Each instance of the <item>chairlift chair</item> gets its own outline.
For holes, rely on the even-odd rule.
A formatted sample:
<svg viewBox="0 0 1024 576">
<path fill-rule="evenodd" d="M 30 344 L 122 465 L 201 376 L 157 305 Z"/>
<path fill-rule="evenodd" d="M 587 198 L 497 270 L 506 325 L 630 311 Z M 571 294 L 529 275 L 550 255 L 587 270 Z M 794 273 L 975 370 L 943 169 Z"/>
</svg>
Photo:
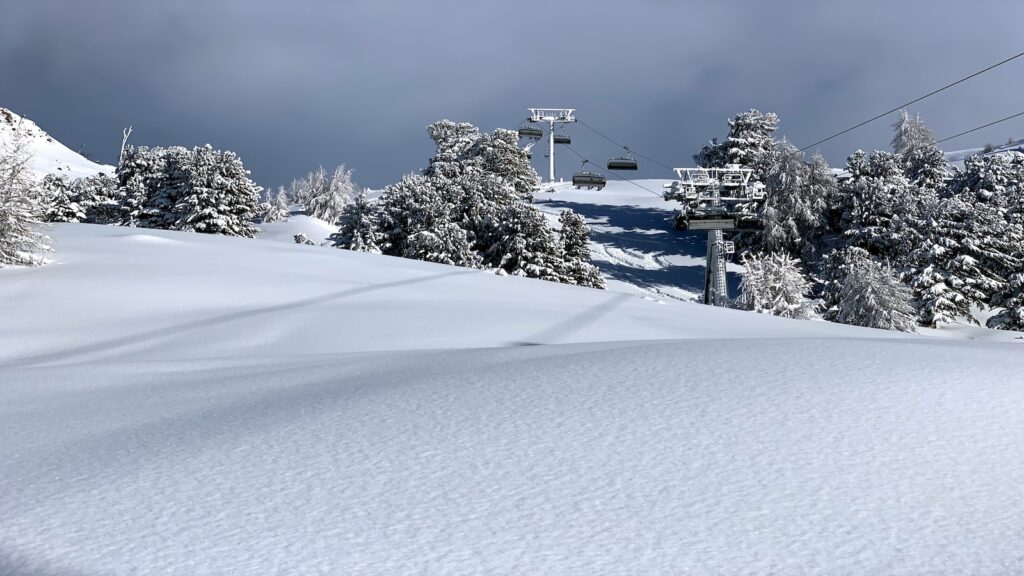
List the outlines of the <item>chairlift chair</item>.
<svg viewBox="0 0 1024 576">
<path fill-rule="evenodd" d="M 526 138 L 532 140 L 539 140 L 543 135 L 543 131 L 540 129 L 535 127 L 531 127 L 518 128 L 518 136 L 521 138 Z"/>
<path fill-rule="evenodd" d="M 563 144 L 567 145 L 571 144 L 571 136 L 564 134 L 554 134 L 554 144 Z"/>
<path fill-rule="evenodd" d="M 609 159 L 606 167 L 610 170 L 637 170 L 638 168 L 637 162 L 633 157 L 628 146 L 622 146 L 626 151 L 626 155 Z"/>
<path fill-rule="evenodd" d="M 604 176 L 584 170 L 588 161 L 584 161 L 580 171 L 574 174 L 572 178 L 572 184 L 576 189 L 587 188 L 588 190 L 596 188 L 599 192 L 606 184 L 606 179 Z"/>
</svg>

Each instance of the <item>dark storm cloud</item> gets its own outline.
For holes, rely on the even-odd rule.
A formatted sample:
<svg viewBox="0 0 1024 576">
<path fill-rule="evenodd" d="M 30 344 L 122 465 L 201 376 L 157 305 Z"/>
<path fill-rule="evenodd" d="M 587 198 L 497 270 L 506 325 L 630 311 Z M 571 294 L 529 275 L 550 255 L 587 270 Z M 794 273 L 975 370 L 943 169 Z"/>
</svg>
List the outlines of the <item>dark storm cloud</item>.
<svg viewBox="0 0 1024 576">
<path fill-rule="evenodd" d="M 29 117 L 70 146 L 83 147 L 104 162 L 113 161 L 123 125 L 135 124 L 137 145 L 209 144 L 238 151 L 261 184 L 277 186 L 319 165 L 349 164 L 362 184 L 381 186 L 425 165 L 431 149 L 422 127 L 440 117 L 468 121 L 487 129 L 517 126 L 530 106 L 571 106 L 591 125 L 653 157 L 673 165 L 690 165 L 690 155 L 707 139 L 725 134 L 725 118 L 751 107 L 778 112 L 782 119 L 781 133 L 801 146 L 1019 51 L 1024 4 L 1018 0 L 987 2 L 636 1 L 491 2 L 487 1 L 160 1 L 8 0 L 0 18 L 0 104 Z M 1024 63 L 1024 58 L 916 106 L 939 137 L 1023 110 Z M 821 147 L 834 165 L 856 148 L 886 148 L 889 136 L 888 122 L 880 121 Z M 574 147 L 597 161 L 617 153 L 612 146 L 581 126 L 574 126 Z M 951 149 L 1024 136 L 1024 125 L 1009 123 L 947 145 Z M 559 171 L 566 175 L 578 165 L 568 151 L 559 156 Z M 645 162 L 639 176 L 667 176 L 665 170 Z"/>
</svg>

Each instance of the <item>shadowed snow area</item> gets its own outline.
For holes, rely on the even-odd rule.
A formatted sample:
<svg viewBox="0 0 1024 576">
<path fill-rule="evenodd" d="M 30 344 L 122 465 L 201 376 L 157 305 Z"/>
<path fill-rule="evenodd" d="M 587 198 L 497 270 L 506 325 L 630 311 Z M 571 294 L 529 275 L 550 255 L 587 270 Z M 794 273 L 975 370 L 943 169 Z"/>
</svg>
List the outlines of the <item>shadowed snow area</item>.
<svg viewBox="0 0 1024 576">
<path fill-rule="evenodd" d="M 1024 343 L 974 341 L 901 335 L 818 322 L 785 320 L 638 294 L 626 283 L 598 291 L 433 264 L 278 242 L 74 224 L 54 226 L 55 262 L 45 268 L 0 270 L 0 574 L 553 574 L 806 573 L 1003 574 L 1024 572 L 1024 427 Z M 617 247 L 647 270 L 672 255 L 655 255 L 638 234 Z M 609 226 L 631 229 L 629 217 L 608 213 Z M 573 203 L 572 194 L 554 193 L 549 203 Z"/>
</svg>

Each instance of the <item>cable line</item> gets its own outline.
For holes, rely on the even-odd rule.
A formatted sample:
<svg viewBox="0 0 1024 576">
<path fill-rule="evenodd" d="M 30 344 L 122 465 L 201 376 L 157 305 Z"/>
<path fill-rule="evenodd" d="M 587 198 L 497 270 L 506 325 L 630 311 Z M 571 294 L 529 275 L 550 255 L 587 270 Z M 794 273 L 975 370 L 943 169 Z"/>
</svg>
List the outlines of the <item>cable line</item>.
<svg viewBox="0 0 1024 576">
<path fill-rule="evenodd" d="M 653 163 L 657 164 L 670 170 L 675 169 L 670 166 L 641 153 L 638 151 L 630 147 L 620 143 L 614 140 L 582 120 L 577 119 L 577 122 L 583 125 L 598 135 L 619 147 L 634 153 L 643 158 Z"/>
<path fill-rule="evenodd" d="M 897 111 L 964 82 L 1018 58 L 1024 56 L 1024 52 L 1019 53 L 944 86 L 931 92 L 902 104 L 846 129 L 813 143 L 798 150 L 799 152 L 803 152 L 818 145 L 845 134 Z"/>
</svg>

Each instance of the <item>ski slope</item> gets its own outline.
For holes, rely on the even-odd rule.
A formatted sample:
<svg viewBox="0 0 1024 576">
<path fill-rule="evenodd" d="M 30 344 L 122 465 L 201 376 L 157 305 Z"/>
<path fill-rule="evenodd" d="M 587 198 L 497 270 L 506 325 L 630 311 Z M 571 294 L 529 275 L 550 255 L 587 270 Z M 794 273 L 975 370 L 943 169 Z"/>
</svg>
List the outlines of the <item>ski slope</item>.
<svg viewBox="0 0 1024 576">
<path fill-rule="evenodd" d="M 31 157 L 32 168 L 39 179 L 48 174 L 64 175 L 71 179 L 91 176 L 99 173 L 114 174 L 114 166 L 97 164 L 88 160 L 50 136 L 32 121 L 22 117 L 5 108 L 0 108 L 0 149 L 10 146 L 19 135 L 27 144 L 26 148 Z"/>
<path fill-rule="evenodd" d="M 0 272 L 0 574 L 703 574 L 1008 574 L 1024 572 L 1024 429 L 1018 424 L 1024 404 L 1024 342 L 977 342 L 895 334 L 818 322 L 786 320 L 619 291 L 591 290 L 426 263 L 295 244 L 77 224 L 54 226 L 54 265 Z"/>
</svg>

